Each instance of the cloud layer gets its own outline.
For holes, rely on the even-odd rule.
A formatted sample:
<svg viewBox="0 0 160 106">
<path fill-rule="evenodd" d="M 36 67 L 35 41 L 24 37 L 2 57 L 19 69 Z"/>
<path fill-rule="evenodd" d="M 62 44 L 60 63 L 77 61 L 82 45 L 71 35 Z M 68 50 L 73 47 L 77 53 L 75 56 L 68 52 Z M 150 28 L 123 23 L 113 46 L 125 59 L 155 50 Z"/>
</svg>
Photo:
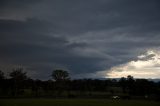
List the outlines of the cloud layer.
<svg viewBox="0 0 160 106">
<path fill-rule="evenodd" d="M 21 65 L 25 68 L 31 78 L 50 79 L 50 74 L 54 68 L 63 68 L 68 70 L 73 78 L 84 77 L 90 78 L 91 77 L 106 77 L 98 70 L 108 70 L 117 66 L 127 64 L 131 64 L 130 62 L 136 60 L 139 55 L 144 53 L 148 50 L 158 48 L 160 45 L 160 17 L 159 13 L 160 9 L 159 7 L 160 3 L 159 0 L 129 0 L 118 1 L 116 0 L 77 0 L 79 1 L 71 0 L 33 0 L 0 0 L 0 64 L 0 68 L 6 72 L 16 66 Z M 9 68 L 3 68 L 7 66 Z"/>
</svg>

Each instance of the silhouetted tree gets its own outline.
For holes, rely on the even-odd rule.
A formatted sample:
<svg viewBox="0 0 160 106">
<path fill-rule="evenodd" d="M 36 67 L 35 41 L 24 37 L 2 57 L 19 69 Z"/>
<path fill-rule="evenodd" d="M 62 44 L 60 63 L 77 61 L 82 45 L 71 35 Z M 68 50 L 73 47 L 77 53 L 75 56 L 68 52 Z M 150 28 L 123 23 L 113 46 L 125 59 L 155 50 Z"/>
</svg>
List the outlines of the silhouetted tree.
<svg viewBox="0 0 160 106">
<path fill-rule="evenodd" d="M 4 74 L 0 69 L 0 94 L 2 94 L 4 89 Z"/>
<path fill-rule="evenodd" d="M 52 72 L 52 76 L 55 81 L 62 81 L 69 80 L 70 79 L 69 74 L 67 71 L 61 70 L 55 70 Z"/>
<path fill-rule="evenodd" d="M 66 89 L 68 85 L 67 86 L 67 81 L 70 79 L 69 74 L 67 71 L 61 70 L 55 70 L 52 72 L 52 76 L 53 78 L 56 82 L 55 81 L 56 87 L 56 89 L 58 92 L 57 96 L 61 96 L 62 92 Z"/>
<path fill-rule="evenodd" d="M 146 95 L 150 95 L 152 92 L 153 94 L 155 90 L 156 92 L 155 87 L 155 86 L 153 82 L 151 81 L 146 80 L 148 79 L 136 79 L 135 84 L 135 92 L 134 90 L 135 93 L 134 94 L 142 96 Z"/>
<path fill-rule="evenodd" d="M 15 68 L 17 69 L 12 69 L 14 70 L 10 73 L 10 77 L 13 79 L 18 81 L 19 80 L 23 80 L 27 79 L 26 72 L 23 72 L 23 68 Z"/>
<path fill-rule="evenodd" d="M 27 77 L 26 73 L 25 71 L 24 73 L 22 68 L 15 68 L 17 69 L 13 69 L 13 70 L 9 75 L 11 78 L 13 82 L 13 96 L 15 96 L 19 93 L 21 88 L 23 88 L 23 83 L 25 79 L 26 81 Z"/>
<path fill-rule="evenodd" d="M 6 77 L 4 77 L 4 74 L 0 69 L 0 80 L 2 80 Z"/>
<path fill-rule="evenodd" d="M 119 81 L 120 86 L 122 87 L 123 93 L 126 93 L 126 89 L 127 87 L 126 83 L 127 81 L 125 77 L 122 77 Z"/>
<path fill-rule="evenodd" d="M 135 89 L 134 85 L 135 81 L 133 77 L 134 76 L 128 75 L 127 78 L 127 86 L 129 90 L 129 94 L 133 94 L 134 89 Z"/>
</svg>

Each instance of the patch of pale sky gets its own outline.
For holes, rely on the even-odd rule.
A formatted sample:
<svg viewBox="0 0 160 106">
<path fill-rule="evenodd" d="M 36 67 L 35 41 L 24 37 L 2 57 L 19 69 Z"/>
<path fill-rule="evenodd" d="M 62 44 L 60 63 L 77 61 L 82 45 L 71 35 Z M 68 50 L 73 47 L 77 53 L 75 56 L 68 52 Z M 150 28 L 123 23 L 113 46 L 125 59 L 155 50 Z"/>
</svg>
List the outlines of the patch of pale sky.
<svg viewBox="0 0 160 106">
<path fill-rule="evenodd" d="M 107 78 L 109 77 L 110 78 L 116 78 L 125 77 L 129 75 L 131 75 L 135 77 L 136 78 L 159 78 L 160 76 L 160 51 L 154 50 L 148 50 L 147 53 L 143 54 L 139 56 L 138 55 L 138 60 L 134 61 L 134 60 L 124 64 L 117 66 L 113 67 L 109 70 L 105 71 L 107 72 L 105 73 Z M 154 54 L 154 56 L 150 58 L 149 59 L 144 61 L 140 59 L 144 58 L 152 54 Z"/>
</svg>

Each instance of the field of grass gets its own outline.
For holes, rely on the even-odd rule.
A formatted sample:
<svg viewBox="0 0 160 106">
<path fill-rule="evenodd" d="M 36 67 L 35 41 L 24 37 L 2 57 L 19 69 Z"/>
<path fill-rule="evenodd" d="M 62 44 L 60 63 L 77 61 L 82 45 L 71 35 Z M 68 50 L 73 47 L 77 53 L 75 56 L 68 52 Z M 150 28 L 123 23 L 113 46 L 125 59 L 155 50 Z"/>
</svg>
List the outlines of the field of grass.
<svg viewBox="0 0 160 106">
<path fill-rule="evenodd" d="M 0 99 L 0 106 L 160 106 L 160 102 L 150 101 L 131 100 L 113 100 L 97 99 Z"/>
</svg>

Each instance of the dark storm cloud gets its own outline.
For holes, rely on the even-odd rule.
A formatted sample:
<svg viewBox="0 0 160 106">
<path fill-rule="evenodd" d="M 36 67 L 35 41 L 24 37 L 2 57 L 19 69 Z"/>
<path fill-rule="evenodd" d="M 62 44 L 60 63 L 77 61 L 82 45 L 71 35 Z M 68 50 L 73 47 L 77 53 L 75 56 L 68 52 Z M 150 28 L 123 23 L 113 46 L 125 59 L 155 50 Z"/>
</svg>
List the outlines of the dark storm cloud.
<svg viewBox="0 0 160 106">
<path fill-rule="evenodd" d="M 47 24 L 47 25 L 42 22 L 38 20 L 32 19 L 30 19 L 26 21 L 16 21 L 8 20 L 0 21 L 0 26 L 1 30 L 0 32 L 1 36 L 0 43 L 1 53 L 1 57 L 5 57 L 7 59 L 12 63 L 16 64 L 29 65 L 26 67 L 30 67 L 30 65 L 34 66 L 33 68 L 29 68 L 30 70 L 35 69 L 35 65 L 31 65 L 37 63 L 42 67 L 37 66 L 36 70 L 43 71 L 37 73 L 44 73 L 40 75 L 46 75 L 46 78 L 47 77 L 49 73 L 45 71 L 45 69 L 51 73 L 50 71 L 54 69 L 51 68 L 54 68 L 54 64 L 58 64 L 59 65 L 68 67 L 68 66 L 79 71 L 78 73 L 86 71 L 89 69 L 92 70 L 96 68 L 96 64 L 94 61 L 98 62 L 97 61 L 100 59 L 85 58 L 78 56 L 72 52 L 72 49 L 76 47 L 83 47 L 87 44 L 83 43 L 69 43 L 69 41 L 64 37 L 59 37 L 52 35 L 52 36 L 47 33 L 49 28 L 48 23 Z M 84 68 L 82 71 L 82 66 L 86 66 L 86 67 L 85 71 Z M 46 65 L 42 65 L 41 62 L 45 64 Z M 52 64 L 53 66 L 49 65 Z M 74 66 L 71 65 L 74 64 Z M 85 61 L 86 63 L 83 62 Z"/>
<path fill-rule="evenodd" d="M 108 69 L 113 66 L 127 62 L 138 58 L 135 57 L 146 50 L 152 48 L 159 47 L 160 33 L 160 19 L 159 8 L 160 4 L 159 0 L 98 0 L 53 0 L 55 1 L 47 0 L 0 0 L 0 52 L 0 64 L 10 64 L 17 65 L 21 64 L 28 69 L 28 72 L 30 76 L 37 78 L 47 79 L 53 68 L 61 67 L 69 70 L 73 77 L 77 74 L 81 74 L 82 76 L 88 73 L 94 73 L 98 71 Z"/>
</svg>

